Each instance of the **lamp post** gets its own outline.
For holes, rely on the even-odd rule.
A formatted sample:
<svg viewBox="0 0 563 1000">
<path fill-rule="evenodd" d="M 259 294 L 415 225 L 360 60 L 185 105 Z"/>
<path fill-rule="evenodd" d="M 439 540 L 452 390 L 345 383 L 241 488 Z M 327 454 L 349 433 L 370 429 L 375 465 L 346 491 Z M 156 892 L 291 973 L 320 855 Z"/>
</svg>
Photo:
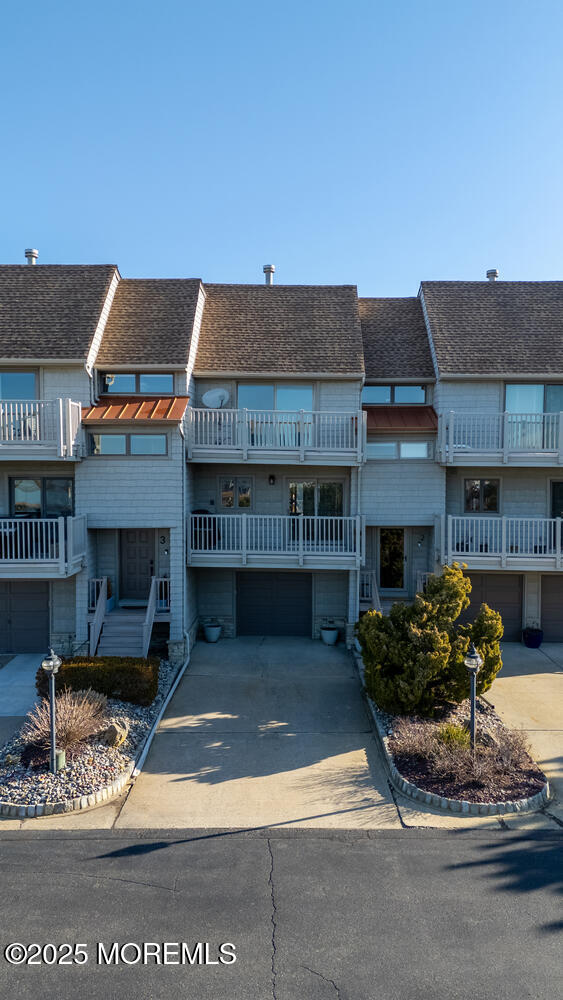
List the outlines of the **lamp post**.
<svg viewBox="0 0 563 1000">
<path fill-rule="evenodd" d="M 471 641 L 464 662 L 470 677 L 470 703 L 471 707 L 470 730 L 470 739 L 472 752 L 475 753 L 476 729 L 476 679 L 478 671 L 483 664 L 483 660 L 474 645 Z"/>
<path fill-rule="evenodd" d="M 57 753 L 56 744 L 55 694 L 55 676 L 60 666 L 62 661 L 54 652 L 51 647 L 50 655 L 43 659 L 41 665 L 49 678 L 50 725 L 51 734 L 50 765 L 50 770 L 54 774 L 64 766 L 64 761 L 61 754 Z"/>
</svg>

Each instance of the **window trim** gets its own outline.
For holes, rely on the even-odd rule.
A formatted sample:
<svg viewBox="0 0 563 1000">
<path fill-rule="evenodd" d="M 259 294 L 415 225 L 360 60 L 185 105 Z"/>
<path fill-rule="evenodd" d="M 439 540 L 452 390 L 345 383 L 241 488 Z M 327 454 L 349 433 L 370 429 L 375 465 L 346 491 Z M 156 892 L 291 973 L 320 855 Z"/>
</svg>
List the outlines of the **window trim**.
<svg viewBox="0 0 563 1000">
<path fill-rule="evenodd" d="M 255 479 L 254 475 L 235 474 L 231 475 L 229 474 L 217 475 L 217 497 L 216 510 L 222 514 L 249 513 L 254 510 L 255 494 Z M 234 489 L 235 497 L 238 497 L 238 481 L 245 481 L 250 483 L 250 505 L 246 507 L 233 506 L 232 508 L 224 507 L 222 503 L 222 483 L 227 479 L 232 479 L 234 482 Z"/>
<path fill-rule="evenodd" d="M 170 456 L 169 439 L 169 434 L 163 431 L 158 432 L 154 431 L 145 433 L 140 431 L 110 431 L 106 430 L 100 431 L 91 430 L 88 434 L 89 439 L 87 453 L 88 457 L 99 459 L 124 459 L 124 458 L 145 460 L 150 459 L 165 459 Z M 132 454 L 130 447 L 130 436 L 159 437 L 165 438 L 166 449 L 164 453 Z M 93 449 L 93 440 L 95 436 L 99 437 L 104 436 L 108 437 L 113 436 L 125 437 L 125 453 L 108 454 L 96 453 Z"/>
<path fill-rule="evenodd" d="M 135 377 L 135 391 L 126 391 L 116 392 L 115 395 L 140 396 L 146 396 L 157 395 L 165 397 L 175 395 L 175 373 L 168 371 L 149 371 L 143 370 L 129 371 L 109 371 L 103 370 L 99 372 L 101 386 L 100 393 L 109 395 L 113 394 L 106 384 L 105 380 L 107 376 L 111 375 L 118 376 L 122 375 Z M 146 392 L 142 392 L 140 388 L 140 377 L 148 375 L 162 376 L 165 375 L 172 378 L 172 388 L 169 392 L 164 392 L 160 390 Z"/>
<path fill-rule="evenodd" d="M 10 476 L 8 479 L 8 486 L 10 518 L 18 518 L 25 519 L 25 515 L 20 513 L 16 513 L 14 509 L 15 505 L 14 500 L 15 496 L 14 487 L 15 481 L 24 479 L 37 480 L 41 481 L 41 509 L 39 517 L 42 519 L 46 517 L 45 510 L 46 480 L 57 480 L 71 483 L 71 510 L 69 514 L 57 516 L 74 516 L 75 510 L 75 489 L 73 476 L 60 476 L 42 475 L 24 475 Z M 48 520 L 56 516 L 54 515 L 49 515 Z M 33 516 L 30 520 L 34 520 Z"/>
<path fill-rule="evenodd" d="M 503 498 L 502 491 L 502 478 L 498 476 L 469 476 L 463 475 L 461 478 L 461 516 L 466 517 L 479 516 L 490 517 L 497 517 L 502 516 L 502 502 Z M 485 480 L 493 481 L 498 483 L 498 507 L 497 511 L 486 511 L 482 509 L 475 511 L 466 511 L 465 506 L 465 482 L 478 479 L 481 483 Z M 480 488 L 480 503 L 482 503 L 482 485 Z"/>
<path fill-rule="evenodd" d="M 428 383 L 423 382 L 419 383 L 402 383 L 404 382 L 394 383 L 391 382 L 387 383 L 366 383 L 362 386 L 361 393 L 361 405 L 364 406 L 415 406 L 428 405 Z M 395 402 L 395 390 L 398 388 L 420 388 L 424 390 L 424 400 L 421 402 Z M 363 396 L 364 390 L 371 388 L 389 388 L 390 392 L 390 401 L 378 403 L 374 402 L 364 401 Z"/>
</svg>

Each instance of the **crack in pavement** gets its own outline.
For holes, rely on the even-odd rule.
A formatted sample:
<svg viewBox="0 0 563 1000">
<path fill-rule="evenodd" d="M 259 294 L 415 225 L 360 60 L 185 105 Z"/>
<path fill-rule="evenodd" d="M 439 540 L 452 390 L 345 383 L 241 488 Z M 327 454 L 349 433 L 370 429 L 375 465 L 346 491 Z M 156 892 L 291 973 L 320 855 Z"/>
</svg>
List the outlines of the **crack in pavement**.
<svg viewBox="0 0 563 1000">
<path fill-rule="evenodd" d="M 337 997 L 341 1000 L 342 995 L 340 990 L 335 981 L 331 979 L 326 977 L 318 971 L 312 969 L 305 965 L 300 966 L 312 974 L 319 977 L 319 978 L 333 986 L 333 987 L 336 992 Z"/>
<path fill-rule="evenodd" d="M 273 878 L 274 868 L 274 858 L 270 839 L 268 837 L 267 842 L 270 859 L 270 870 L 268 882 L 270 888 L 270 892 L 272 907 L 271 919 L 272 929 L 272 933 L 271 937 L 272 945 L 271 971 L 272 975 L 272 994 L 273 1000 L 277 1000 L 276 989 L 276 979 L 277 975 L 276 962 L 276 951 L 277 953 L 276 936 L 277 924 L 276 920 L 277 908 L 275 898 Z"/>
</svg>

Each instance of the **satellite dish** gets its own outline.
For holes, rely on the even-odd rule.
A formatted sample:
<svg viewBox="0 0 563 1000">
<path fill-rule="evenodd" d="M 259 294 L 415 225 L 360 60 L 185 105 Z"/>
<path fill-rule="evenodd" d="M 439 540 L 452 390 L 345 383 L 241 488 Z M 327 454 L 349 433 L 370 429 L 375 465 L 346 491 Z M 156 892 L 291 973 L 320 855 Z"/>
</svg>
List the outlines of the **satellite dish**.
<svg viewBox="0 0 563 1000">
<path fill-rule="evenodd" d="M 203 404 L 208 408 L 222 408 L 229 402 L 230 396 L 228 389 L 220 388 L 210 390 L 205 393 L 202 398 Z"/>
</svg>

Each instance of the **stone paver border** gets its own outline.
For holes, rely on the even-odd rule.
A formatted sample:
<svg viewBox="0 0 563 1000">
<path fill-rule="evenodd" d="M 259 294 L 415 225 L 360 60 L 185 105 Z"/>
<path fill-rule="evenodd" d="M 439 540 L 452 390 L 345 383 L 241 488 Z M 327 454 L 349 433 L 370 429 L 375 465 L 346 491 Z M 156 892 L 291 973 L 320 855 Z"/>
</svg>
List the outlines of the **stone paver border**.
<svg viewBox="0 0 563 1000">
<path fill-rule="evenodd" d="M 136 762 L 131 761 L 123 772 L 111 783 L 95 792 L 60 802 L 24 805 L 12 804 L 8 802 L 0 802 L 0 815 L 21 819 L 25 818 L 46 816 L 67 813 L 91 807 L 110 800 L 118 795 L 130 778 Z"/>
<path fill-rule="evenodd" d="M 375 704 L 366 692 L 364 666 L 361 654 L 356 647 L 353 651 L 353 656 L 381 750 L 386 764 L 391 781 L 396 790 L 420 803 L 445 811 L 466 815 L 503 815 L 509 813 L 534 812 L 540 810 L 551 799 L 550 783 L 546 782 L 541 790 L 532 796 L 514 801 L 481 803 L 473 803 L 463 800 L 449 798 L 421 789 L 403 777 L 397 769 L 388 745 L 388 739 L 377 713 Z"/>
</svg>

